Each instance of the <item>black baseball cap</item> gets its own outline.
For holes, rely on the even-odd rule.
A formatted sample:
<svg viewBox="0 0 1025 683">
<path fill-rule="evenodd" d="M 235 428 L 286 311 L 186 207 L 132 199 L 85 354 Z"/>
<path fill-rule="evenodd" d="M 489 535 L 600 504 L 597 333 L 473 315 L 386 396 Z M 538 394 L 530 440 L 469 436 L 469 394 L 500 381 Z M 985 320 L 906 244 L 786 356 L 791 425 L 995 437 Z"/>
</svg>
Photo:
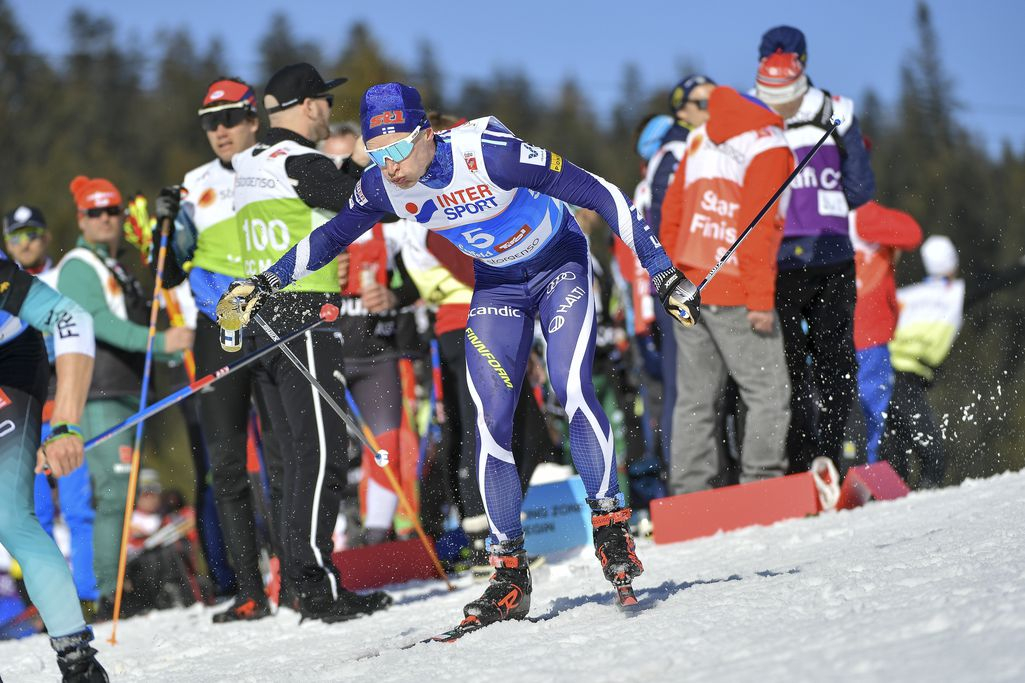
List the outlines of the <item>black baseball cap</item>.
<svg viewBox="0 0 1025 683">
<path fill-rule="evenodd" d="M 286 66 L 280 69 L 271 76 L 264 90 L 264 106 L 268 114 L 276 113 L 300 103 L 305 99 L 319 97 L 347 81 L 347 77 L 340 77 L 325 82 L 314 66 L 304 62 Z"/>
<path fill-rule="evenodd" d="M 46 229 L 46 221 L 41 211 L 33 206 L 21 205 L 4 215 L 3 220 L 3 233 L 5 237 L 18 230 L 30 227 L 34 227 Z"/>
</svg>

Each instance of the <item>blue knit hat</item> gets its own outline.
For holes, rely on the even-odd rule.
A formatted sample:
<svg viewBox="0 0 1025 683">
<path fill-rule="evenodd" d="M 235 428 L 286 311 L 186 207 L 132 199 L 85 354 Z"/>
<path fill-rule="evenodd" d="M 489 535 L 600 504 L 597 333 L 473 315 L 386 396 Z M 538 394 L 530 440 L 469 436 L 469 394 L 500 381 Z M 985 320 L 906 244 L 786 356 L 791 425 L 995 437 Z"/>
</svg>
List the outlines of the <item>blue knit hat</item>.
<svg viewBox="0 0 1025 683">
<path fill-rule="evenodd" d="M 365 141 L 381 135 L 399 132 L 412 132 L 417 126 L 430 127 L 419 92 L 415 88 L 396 82 L 373 85 L 365 91 L 360 103 L 360 118 L 363 137 Z"/>
</svg>

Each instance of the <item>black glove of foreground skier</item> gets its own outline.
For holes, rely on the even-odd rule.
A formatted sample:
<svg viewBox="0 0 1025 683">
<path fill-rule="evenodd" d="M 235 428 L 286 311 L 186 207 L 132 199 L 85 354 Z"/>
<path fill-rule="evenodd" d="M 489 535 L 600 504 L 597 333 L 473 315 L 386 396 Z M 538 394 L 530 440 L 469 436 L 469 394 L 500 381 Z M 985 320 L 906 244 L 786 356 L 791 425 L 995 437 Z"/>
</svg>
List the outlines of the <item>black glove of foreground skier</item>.
<svg viewBox="0 0 1025 683">
<path fill-rule="evenodd" d="M 686 327 L 694 326 L 700 317 L 700 294 L 695 285 L 688 280 L 682 272 L 674 267 L 653 276 L 652 281 L 665 310 Z"/>
<path fill-rule="evenodd" d="M 274 274 L 269 272 L 265 272 L 252 277 L 232 282 L 217 304 L 216 313 L 220 327 L 225 330 L 231 331 L 238 330 L 248 324 L 252 316 L 256 314 L 262 306 L 266 299 L 280 288 L 280 282 Z"/>
</svg>

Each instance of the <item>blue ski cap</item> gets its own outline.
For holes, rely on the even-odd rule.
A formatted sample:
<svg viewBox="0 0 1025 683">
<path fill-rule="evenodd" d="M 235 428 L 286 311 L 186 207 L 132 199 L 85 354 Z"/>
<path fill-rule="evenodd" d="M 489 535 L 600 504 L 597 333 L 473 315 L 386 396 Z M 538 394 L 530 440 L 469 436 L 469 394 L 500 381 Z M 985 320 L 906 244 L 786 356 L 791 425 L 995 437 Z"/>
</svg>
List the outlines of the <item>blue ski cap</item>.
<svg viewBox="0 0 1025 683">
<path fill-rule="evenodd" d="M 802 65 L 807 65 L 807 53 L 806 40 L 802 31 L 791 26 L 781 25 L 768 30 L 763 34 L 759 48 L 759 61 L 779 51 L 796 54 Z"/>
<path fill-rule="evenodd" d="M 360 106 L 360 118 L 363 137 L 365 142 L 381 135 L 400 132 L 411 132 L 419 125 L 426 129 L 430 127 L 429 122 L 425 122 L 426 114 L 419 92 L 413 87 L 396 82 L 373 85 L 364 92 Z"/>
<path fill-rule="evenodd" d="M 636 149 L 637 153 L 646 161 L 650 159 L 658 150 L 665 135 L 673 125 L 673 118 L 667 115 L 657 115 L 652 118 L 643 128 L 638 138 Z"/>
<path fill-rule="evenodd" d="M 670 94 L 669 101 L 670 111 L 674 113 L 683 108 L 691 93 L 696 87 L 706 84 L 716 85 L 715 81 L 706 75 L 698 74 L 693 74 L 688 76 L 678 83 L 673 89 Z"/>
</svg>

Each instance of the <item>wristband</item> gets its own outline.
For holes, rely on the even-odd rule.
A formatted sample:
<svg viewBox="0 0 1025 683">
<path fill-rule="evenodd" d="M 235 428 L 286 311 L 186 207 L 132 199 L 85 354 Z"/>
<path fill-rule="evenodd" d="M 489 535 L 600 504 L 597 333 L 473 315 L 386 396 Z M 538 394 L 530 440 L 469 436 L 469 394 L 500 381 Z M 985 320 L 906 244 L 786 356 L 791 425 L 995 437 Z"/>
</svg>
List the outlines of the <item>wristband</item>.
<svg viewBox="0 0 1025 683">
<path fill-rule="evenodd" d="M 84 441 L 84 435 L 80 426 L 72 423 L 58 422 L 52 425 L 50 433 L 44 442 L 44 444 L 52 442 L 65 437 L 75 436 Z"/>
</svg>

